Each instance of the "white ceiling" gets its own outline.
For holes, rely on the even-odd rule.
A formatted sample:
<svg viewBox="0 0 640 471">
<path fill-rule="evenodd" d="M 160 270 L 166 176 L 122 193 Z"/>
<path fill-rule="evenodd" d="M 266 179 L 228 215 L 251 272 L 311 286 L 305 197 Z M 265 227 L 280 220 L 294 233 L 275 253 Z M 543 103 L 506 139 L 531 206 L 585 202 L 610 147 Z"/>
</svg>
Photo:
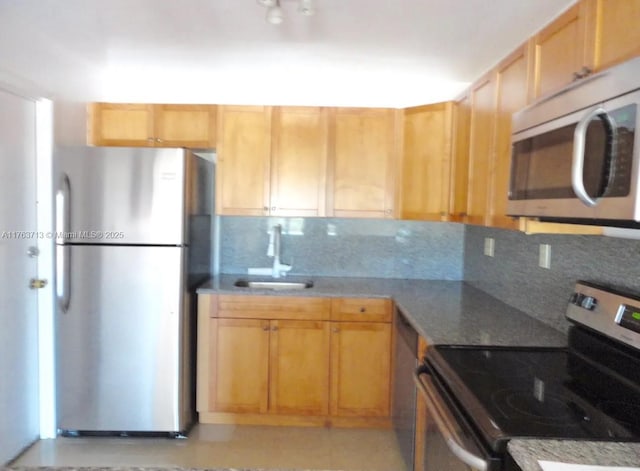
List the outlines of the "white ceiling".
<svg viewBox="0 0 640 471">
<path fill-rule="evenodd" d="M 278 27 L 264 22 L 265 9 L 254 0 L 0 0 L 0 70 L 30 81 L 53 96 L 92 100 L 202 103 L 289 104 L 401 107 L 449 99 L 575 0 L 316 0 L 317 14 L 310 18 L 297 14 L 295 0 L 281 0 L 286 16 L 284 23 Z"/>
</svg>

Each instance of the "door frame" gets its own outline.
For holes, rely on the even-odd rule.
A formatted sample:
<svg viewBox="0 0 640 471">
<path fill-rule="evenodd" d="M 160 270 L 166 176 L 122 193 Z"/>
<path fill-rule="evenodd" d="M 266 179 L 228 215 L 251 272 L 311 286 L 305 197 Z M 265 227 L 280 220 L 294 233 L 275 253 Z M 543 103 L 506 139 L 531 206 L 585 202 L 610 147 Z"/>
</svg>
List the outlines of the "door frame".
<svg viewBox="0 0 640 471">
<path fill-rule="evenodd" d="M 44 234 L 34 241 L 39 251 L 37 263 L 37 278 L 48 280 L 48 284 L 37 292 L 38 328 L 38 366 L 39 429 L 40 439 L 55 438 L 57 434 L 55 407 L 55 366 L 54 323 L 55 304 L 54 289 L 54 239 L 48 236 L 54 232 L 54 204 L 52 174 L 54 139 L 54 107 L 48 93 L 44 92 L 37 85 L 0 70 L 0 89 L 34 102 L 36 107 L 36 226 L 38 234 Z"/>
</svg>

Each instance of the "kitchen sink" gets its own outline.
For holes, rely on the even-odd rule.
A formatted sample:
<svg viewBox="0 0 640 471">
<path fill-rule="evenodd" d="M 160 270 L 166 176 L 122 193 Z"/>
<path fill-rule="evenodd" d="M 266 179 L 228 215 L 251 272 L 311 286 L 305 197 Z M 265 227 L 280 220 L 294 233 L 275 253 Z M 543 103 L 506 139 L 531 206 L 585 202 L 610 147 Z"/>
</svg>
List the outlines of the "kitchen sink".
<svg viewBox="0 0 640 471">
<path fill-rule="evenodd" d="M 311 288 L 314 286 L 313 281 L 300 282 L 284 281 L 251 281 L 244 279 L 238 279 L 234 284 L 235 287 L 254 289 L 283 290 L 295 290 Z"/>
</svg>

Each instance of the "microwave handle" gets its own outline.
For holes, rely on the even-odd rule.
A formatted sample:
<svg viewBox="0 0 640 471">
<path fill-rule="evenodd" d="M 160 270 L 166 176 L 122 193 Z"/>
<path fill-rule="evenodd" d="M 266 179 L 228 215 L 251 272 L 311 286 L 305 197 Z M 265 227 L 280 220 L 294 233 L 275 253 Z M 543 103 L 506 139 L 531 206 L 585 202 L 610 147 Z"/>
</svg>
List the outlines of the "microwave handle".
<svg viewBox="0 0 640 471">
<path fill-rule="evenodd" d="M 574 133 L 574 141 L 572 165 L 572 187 L 577 197 L 588 206 L 592 207 L 597 204 L 597 200 L 590 197 L 586 191 L 584 184 L 584 180 L 583 173 L 584 169 L 585 149 L 586 134 L 588 126 L 593 119 L 599 115 L 605 116 L 610 125 L 613 127 L 606 110 L 600 106 L 591 110 L 585 115 L 580 120 L 576 126 Z"/>
</svg>

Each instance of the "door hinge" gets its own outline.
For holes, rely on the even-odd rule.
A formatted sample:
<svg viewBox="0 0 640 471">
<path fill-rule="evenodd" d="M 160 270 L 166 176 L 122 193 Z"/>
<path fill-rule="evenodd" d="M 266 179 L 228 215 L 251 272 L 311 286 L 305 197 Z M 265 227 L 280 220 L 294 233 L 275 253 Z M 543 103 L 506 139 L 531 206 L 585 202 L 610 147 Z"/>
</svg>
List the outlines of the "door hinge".
<svg viewBox="0 0 640 471">
<path fill-rule="evenodd" d="M 29 287 L 32 289 L 40 289 L 45 287 L 48 283 L 49 282 L 45 279 L 39 279 L 33 278 L 30 280 Z"/>
</svg>

